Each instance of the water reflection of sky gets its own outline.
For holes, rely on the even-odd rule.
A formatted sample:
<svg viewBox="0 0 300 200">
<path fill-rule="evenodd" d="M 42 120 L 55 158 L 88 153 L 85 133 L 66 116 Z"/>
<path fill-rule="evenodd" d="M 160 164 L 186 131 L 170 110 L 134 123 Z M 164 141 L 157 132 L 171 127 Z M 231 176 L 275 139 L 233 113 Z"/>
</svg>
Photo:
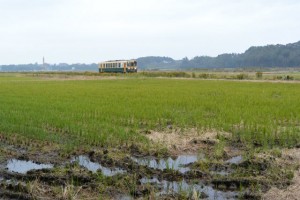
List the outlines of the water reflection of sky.
<svg viewBox="0 0 300 200">
<path fill-rule="evenodd" d="M 198 156 L 196 155 L 181 155 L 174 159 L 170 158 L 164 159 L 144 158 L 137 158 L 133 157 L 132 159 L 140 165 L 148 166 L 149 167 L 154 169 L 158 169 L 162 170 L 167 169 L 177 170 L 183 173 L 184 173 L 190 170 L 189 167 L 186 167 L 184 166 L 195 162 L 198 161 Z"/>
<path fill-rule="evenodd" d="M 113 176 L 119 173 L 124 173 L 125 171 L 121 169 L 118 168 L 112 169 L 105 167 L 98 163 L 94 162 L 93 162 L 86 156 L 82 156 L 83 155 L 73 158 L 71 162 L 78 162 L 80 166 L 87 168 L 88 170 L 93 172 L 97 172 L 97 170 L 101 170 L 102 174 L 106 176 Z"/>
<path fill-rule="evenodd" d="M 46 169 L 53 168 L 53 165 L 51 164 L 39 164 L 35 163 L 32 161 L 26 161 L 14 159 L 12 159 L 8 161 L 7 165 L 8 171 L 13 172 L 21 173 L 24 174 L 31 170 Z"/>
</svg>

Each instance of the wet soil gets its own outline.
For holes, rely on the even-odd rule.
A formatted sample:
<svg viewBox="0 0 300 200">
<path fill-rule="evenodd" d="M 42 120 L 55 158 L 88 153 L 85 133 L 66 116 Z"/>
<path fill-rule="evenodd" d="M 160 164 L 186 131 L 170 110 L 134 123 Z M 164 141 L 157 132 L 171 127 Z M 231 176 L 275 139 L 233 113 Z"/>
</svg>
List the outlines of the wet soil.
<svg viewBox="0 0 300 200">
<path fill-rule="evenodd" d="M 133 199 L 138 198 L 161 199 L 193 199 L 197 198 L 210 199 L 235 199 L 239 198 L 260 199 L 263 192 L 268 191 L 271 186 L 277 187 L 279 185 L 284 188 L 291 184 L 288 171 L 294 162 L 287 163 L 286 158 L 274 157 L 273 155 L 261 156 L 248 156 L 244 148 L 239 148 L 239 145 L 225 147 L 223 157 L 215 158 L 213 153 L 215 146 L 219 144 L 218 134 L 210 133 L 205 135 L 197 135 L 193 138 L 191 134 L 184 139 L 184 135 L 179 136 L 185 141 L 184 149 L 178 148 L 174 152 L 174 146 L 169 145 L 169 156 L 160 157 L 143 151 L 138 145 L 128 145 L 120 148 L 111 148 L 97 147 L 90 151 L 78 150 L 67 155 L 61 154 L 57 148 L 48 146 L 46 151 L 37 152 L 35 148 L 26 148 L 5 143 L 1 146 L 0 151 L 5 153 L 0 159 L 0 198 L 9 199 L 38 199 L 41 195 L 46 199 L 64 199 L 68 196 L 75 197 L 79 199 L 97 199 L 101 196 L 106 199 Z M 223 139 L 230 136 L 222 134 Z M 192 149 L 187 149 L 190 143 Z"/>
</svg>

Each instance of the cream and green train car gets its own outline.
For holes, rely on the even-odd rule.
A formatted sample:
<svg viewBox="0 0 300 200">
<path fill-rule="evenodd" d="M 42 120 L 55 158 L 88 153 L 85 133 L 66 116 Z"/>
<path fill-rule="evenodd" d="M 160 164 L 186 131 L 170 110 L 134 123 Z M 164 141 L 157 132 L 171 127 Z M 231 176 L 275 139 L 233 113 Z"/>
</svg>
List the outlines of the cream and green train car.
<svg viewBox="0 0 300 200">
<path fill-rule="evenodd" d="M 137 71 L 137 61 L 135 60 L 116 60 L 112 61 L 108 61 L 100 63 L 99 64 L 99 72 L 102 73 L 136 73 Z"/>
</svg>

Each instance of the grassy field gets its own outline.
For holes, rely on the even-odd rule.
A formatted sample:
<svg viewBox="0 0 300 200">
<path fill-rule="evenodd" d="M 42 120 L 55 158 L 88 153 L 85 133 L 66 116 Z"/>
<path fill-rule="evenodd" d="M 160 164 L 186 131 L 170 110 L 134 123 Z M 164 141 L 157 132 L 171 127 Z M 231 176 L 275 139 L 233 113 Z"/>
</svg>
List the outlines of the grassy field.
<svg viewBox="0 0 300 200">
<path fill-rule="evenodd" d="M 104 145 L 109 146 L 124 143 L 130 141 L 147 141 L 139 132 L 143 130 L 162 130 L 169 125 L 176 127 L 194 128 L 232 132 L 234 137 L 250 143 L 254 141 L 268 147 L 276 145 L 283 146 L 292 146 L 300 143 L 300 133 L 299 129 L 300 123 L 300 95 L 299 84 L 236 82 L 213 80 L 179 79 L 161 79 L 141 78 L 97 80 L 84 81 L 80 80 L 59 81 L 55 80 L 45 80 L 36 78 L 0 75 L 0 132 L 7 134 L 15 134 L 32 139 L 51 141 L 64 145 Z"/>
<path fill-rule="evenodd" d="M 44 196 L 50 199 L 119 199 L 123 197 L 153 199 L 195 199 L 209 195 L 208 199 L 214 199 L 217 191 L 221 198 L 227 198 L 227 189 L 235 191 L 230 198 L 241 198 L 259 199 L 272 187 L 286 187 L 292 183 L 294 172 L 300 166 L 297 157 L 300 140 L 300 84 L 296 81 L 288 81 L 206 80 L 184 72 L 170 72 L 156 73 L 148 72 L 129 75 L 119 75 L 88 73 L 6 73 L 0 74 L 0 197 L 34 199 Z M 8 165 L 13 159 L 22 162 L 30 160 L 36 163 L 46 163 L 55 165 L 52 170 L 34 170 L 25 174 L 9 172 Z M 103 165 L 108 173 L 116 167 L 127 172 L 107 177 L 102 170 L 92 172 L 78 160 L 73 164 L 75 157 L 84 156 L 86 164 L 91 161 L 95 162 L 93 166 Z M 194 161 L 189 164 L 188 172 L 179 172 L 172 164 L 172 158 L 179 156 L 193 156 Z M 166 164 L 164 169 L 158 169 L 136 162 L 136 158 L 148 159 L 147 163 L 152 163 L 162 158 Z M 140 183 L 150 177 L 157 179 L 160 183 Z M 173 189 L 160 187 L 161 183 L 173 185 Z M 212 187 L 212 193 L 203 190 L 207 187 Z M 192 183 L 198 183 L 196 191 Z"/>
</svg>

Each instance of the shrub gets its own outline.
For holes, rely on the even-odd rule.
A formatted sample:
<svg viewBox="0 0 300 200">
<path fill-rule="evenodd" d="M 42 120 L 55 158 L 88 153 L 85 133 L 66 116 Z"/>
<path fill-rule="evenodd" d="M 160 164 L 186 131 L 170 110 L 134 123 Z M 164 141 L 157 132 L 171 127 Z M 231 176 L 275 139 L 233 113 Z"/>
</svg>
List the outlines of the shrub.
<svg viewBox="0 0 300 200">
<path fill-rule="evenodd" d="M 203 73 L 201 74 L 199 74 L 199 78 L 206 78 L 204 79 L 209 78 L 209 74 Z"/>
<path fill-rule="evenodd" d="M 246 74 L 238 74 L 236 77 L 237 79 L 242 80 L 248 78 L 248 75 Z"/>
<path fill-rule="evenodd" d="M 294 77 L 288 75 L 283 79 L 286 80 L 294 80 Z"/>
<path fill-rule="evenodd" d="M 261 72 L 256 72 L 256 77 L 257 79 L 261 79 L 263 75 L 263 73 Z"/>
</svg>

